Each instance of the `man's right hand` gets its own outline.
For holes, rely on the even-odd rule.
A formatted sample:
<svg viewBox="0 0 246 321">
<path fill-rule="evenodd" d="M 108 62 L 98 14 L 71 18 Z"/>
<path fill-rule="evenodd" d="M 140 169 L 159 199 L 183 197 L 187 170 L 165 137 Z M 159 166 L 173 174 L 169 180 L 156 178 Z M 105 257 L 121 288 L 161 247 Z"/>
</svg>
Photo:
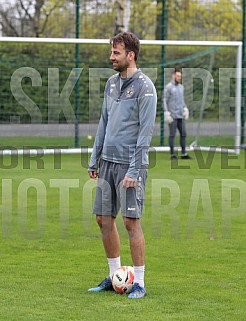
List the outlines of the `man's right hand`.
<svg viewBox="0 0 246 321">
<path fill-rule="evenodd" d="M 172 119 L 171 115 L 169 111 L 165 111 L 164 114 L 164 121 L 169 124 L 171 124 L 173 121 L 173 117 Z"/>
<path fill-rule="evenodd" d="M 93 179 L 96 179 L 98 176 L 98 172 L 96 171 L 88 171 L 89 177 Z"/>
</svg>

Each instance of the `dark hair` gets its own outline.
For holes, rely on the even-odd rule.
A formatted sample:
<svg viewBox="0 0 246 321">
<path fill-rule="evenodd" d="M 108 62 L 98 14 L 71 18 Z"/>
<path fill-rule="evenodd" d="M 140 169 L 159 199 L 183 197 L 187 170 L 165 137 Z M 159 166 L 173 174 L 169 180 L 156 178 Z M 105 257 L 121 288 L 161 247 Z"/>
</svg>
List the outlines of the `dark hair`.
<svg viewBox="0 0 246 321">
<path fill-rule="evenodd" d="M 178 68 L 175 68 L 172 73 L 173 74 L 178 73 L 176 72 L 182 73 L 182 69 Z"/>
<path fill-rule="evenodd" d="M 125 47 L 126 52 L 128 53 L 131 51 L 133 51 L 135 55 L 135 61 L 137 60 L 140 49 L 140 42 L 137 36 L 130 32 L 123 32 L 116 35 L 110 39 L 110 43 L 113 47 L 117 44 L 123 43 Z"/>
</svg>

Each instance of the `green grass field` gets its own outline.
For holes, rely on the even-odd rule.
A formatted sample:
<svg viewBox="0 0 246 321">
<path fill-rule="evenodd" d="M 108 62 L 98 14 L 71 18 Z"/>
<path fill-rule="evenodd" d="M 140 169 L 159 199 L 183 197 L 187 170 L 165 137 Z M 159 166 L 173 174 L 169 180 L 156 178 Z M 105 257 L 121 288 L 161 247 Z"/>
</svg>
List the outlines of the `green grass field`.
<svg viewBox="0 0 246 321">
<path fill-rule="evenodd" d="M 91 212 L 95 182 L 88 179 L 86 167 L 87 155 L 62 155 L 60 161 L 51 156 L 43 156 L 38 162 L 25 156 L 1 158 L 1 236 L 0 251 L 1 255 L 0 274 L 0 320 L 9 321 L 81 321 L 128 319 L 133 321 L 142 320 L 209 321 L 213 320 L 244 321 L 246 313 L 245 289 L 246 221 L 246 206 L 245 151 L 239 156 L 212 154 L 191 154 L 194 160 L 171 163 L 168 154 L 151 154 L 151 159 L 147 187 L 145 209 L 143 214 L 142 223 L 146 239 L 146 281 L 147 295 L 143 300 L 131 300 L 115 293 L 88 293 L 86 289 L 99 283 L 108 273 L 107 264 L 100 238 L 99 231 Z M 127 265 L 131 264 L 127 235 L 119 215 L 117 222 L 121 237 L 121 251 L 122 264 Z"/>
</svg>

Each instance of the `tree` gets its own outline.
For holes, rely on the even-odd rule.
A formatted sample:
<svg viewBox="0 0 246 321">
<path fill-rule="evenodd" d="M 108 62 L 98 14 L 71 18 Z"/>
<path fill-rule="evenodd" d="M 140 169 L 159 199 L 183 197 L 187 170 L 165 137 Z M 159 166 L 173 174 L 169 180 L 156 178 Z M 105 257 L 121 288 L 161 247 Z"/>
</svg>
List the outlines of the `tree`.
<svg viewBox="0 0 246 321">
<path fill-rule="evenodd" d="M 115 32 L 115 23 L 116 15 L 115 0 L 83 0 L 81 10 L 81 38 L 110 38 Z"/>
<path fill-rule="evenodd" d="M 131 0 L 119 0 L 117 1 L 116 2 L 116 23 L 115 34 L 120 33 L 118 32 L 128 31 L 129 29 L 129 25 L 131 9 L 130 8 L 131 4 Z"/>
<path fill-rule="evenodd" d="M 131 11 L 130 21 L 129 28 L 133 33 L 137 34 L 140 39 L 155 39 L 156 21 L 156 16 L 158 11 L 158 7 L 157 6 L 156 1 L 150 0 L 142 0 L 141 2 L 137 0 L 132 0 Z"/>
<path fill-rule="evenodd" d="M 192 0 L 168 0 L 167 2 L 168 22 L 168 39 L 175 40 L 175 39 L 182 40 L 237 40 L 241 39 L 242 12 L 240 0 L 216 0 L 212 1 Z"/>
<path fill-rule="evenodd" d="M 45 0 L 16 0 L 15 4 L 11 2 L 9 4 L 5 3 L 0 5 L 0 17 L 2 18 L 0 23 L 1 25 L 3 35 L 8 36 L 18 36 L 16 37 L 30 36 L 39 37 L 43 35 L 50 16 L 54 10 L 63 5 L 64 5 L 64 0 L 57 0 L 53 1 Z"/>
</svg>

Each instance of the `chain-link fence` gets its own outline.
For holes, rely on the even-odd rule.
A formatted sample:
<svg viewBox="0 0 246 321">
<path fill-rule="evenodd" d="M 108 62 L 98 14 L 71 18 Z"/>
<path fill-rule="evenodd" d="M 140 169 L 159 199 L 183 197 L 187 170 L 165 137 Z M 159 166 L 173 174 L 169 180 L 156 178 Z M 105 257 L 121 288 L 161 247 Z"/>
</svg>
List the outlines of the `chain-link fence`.
<svg viewBox="0 0 246 321">
<path fill-rule="evenodd" d="M 109 38 L 115 33 L 124 28 L 133 32 L 138 35 L 140 39 L 147 39 L 229 41 L 241 41 L 243 36 L 243 1 L 227 0 L 162 0 L 154 1 L 148 0 L 138 1 L 134 0 L 116 1 L 84 1 L 55 1 L 2 0 L 0 6 L 0 23 L 2 36 L 19 37 L 76 38 L 76 23 L 79 24 L 80 38 Z M 101 46 L 81 45 L 79 58 L 75 54 L 75 44 L 51 44 L 17 43 L 0 42 L 0 94 L 1 98 L 0 109 L 0 120 L 1 124 L 16 123 L 49 123 L 48 106 L 49 102 L 48 95 L 51 84 L 48 80 L 48 74 L 59 68 L 59 82 L 58 91 L 63 89 L 71 71 L 79 60 L 79 65 L 83 70 L 80 77 L 80 102 L 78 115 L 80 123 L 87 122 L 91 116 L 96 123 L 100 113 L 101 101 L 97 102 L 92 96 L 89 76 L 91 68 L 112 68 L 109 59 L 110 48 L 106 45 Z M 218 84 L 216 80 L 220 68 L 235 68 L 236 56 L 235 48 L 220 49 L 211 47 L 165 46 L 164 55 L 161 46 L 142 47 L 139 60 L 139 67 L 156 68 L 158 77 L 155 83 L 159 98 L 158 105 L 157 122 L 161 122 L 161 97 L 164 84 L 161 80 L 163 76 L 163 68 L 203 68 L 208 70 L 212 54 L 215 58 L 211 70 L 214 81 L 214 99 L 205 112 L 205 118 L 213 121 L 218 119 Z M 32 69 L 32 75 L 36 73 L 41 80 L 41 85 L 36 87 L 32 84 L 30 75 L 23 78 L 22 87 L 30 106 L 35 107 L 40 117 L 30 118 L 30 114 L 13 92 L 11 81 L 17 70 L 24 67 Z M 198 80 L 192 87 L 192 96 L 187 97 L 187 104 L 191 98 L 200 99 L 202 87 Z M 64 106 L 56 106 L 62 111 L 58 118 L 60 123 L 65 123 Z M 75 108 L 75 99 L 76 93 L 72 91 L 70 97 L 71 108 Z M 99 106 L 93 109 L 93 113 L 89 111 L 90 106 L 89 99 Z M 193 109 L 191 114 L 194 118 L 198 118 L 199 110 Z M 102 78 L 101 85 L 101 96 L 106 79 Z M 76 9 L 79 5 L 79 22 L 76 18 Z M 59 104 L 65 103 L 59 97 Z M 235 87 L 232 83 L 232 95 Z M 232 108 L 231 115 L 235 114 Z"/>
<path fill-rule="evenodd" d="M 160 39 L 163 37 L 162 30 L 162 25 L 165 25 L 166 35 L 164 35 L 166 39 L 195 40 L 242 40 L 242 21 L 243 1 L 239 0 L 159 0 L 155 1 L 147 0 L 125 0 L 121 1 L 111 0 L 107 1 L 103 0 L 78 0 L 74 1 L 58 0 L 49 1 L 37 0 L 33 1 L 23 0 L 2 0 L 0 6 L 0 23 L 2 36 L 17 36 L 54 37 L 75 38 L 76 10 L 76 5 L 79 5 L 80 19 L 80 30 L 81 38 L 108 38 L 114 34 L 117 29 L 124 28 L 130 30 L 138 35 L 142 39 Z M 165 19 L 162 18 L 164 14 Z"/>
</svg>

